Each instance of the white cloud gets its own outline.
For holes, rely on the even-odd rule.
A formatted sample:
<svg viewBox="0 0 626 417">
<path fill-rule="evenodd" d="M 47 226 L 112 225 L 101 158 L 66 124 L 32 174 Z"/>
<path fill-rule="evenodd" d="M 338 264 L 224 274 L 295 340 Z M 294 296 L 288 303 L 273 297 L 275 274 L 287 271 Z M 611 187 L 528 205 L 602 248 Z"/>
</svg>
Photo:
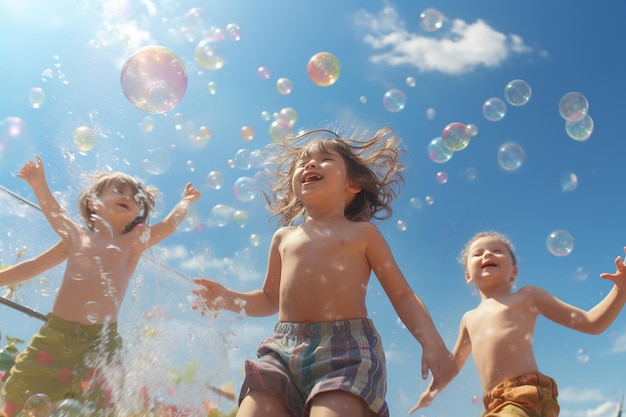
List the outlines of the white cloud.
<svg viewBox="0 0 626 417">
<path fill-rule="evenodd" d="M 594 408 L 588 408 L 584 409 L 576 408 L 576 410 L 571 410 L 565 407 L 561 403 L 560 417 L 614 417 L 616 416 L 618 404 L 614 401 L 606 401 L 599 405 Z"/>
<path fill-rule="evenodd" d="M 559 389 L 559 402 L 577 402 L 602 401 L 606 400 L 606 396 L 600 390 L 596 389 L 580 389 L 573 387 L 565 387 Z"/>
<path fill-rule="evenodd" d="M 448 30 L 441 29 L 437 34 L 428 36 L 410 32 L 393 7 L 387 5 L 377 14 L 360 10 L 355 19 L 357 26 L 365 28 L 367 31 L 362 40 L 376 51 L 370 58 L 371 62 L 397 66 L 405 65 L 414 67 L 423 72 L 440 72 L 451 75 L 457 75 L 473 71 L 479 67 L 497 68 L 512 55 L 531 52 L 531 48 L 525 45 L 523 38 L 514 34 L 506 34 L 499 32 L 480 19 L 473 23 L 468 23 L 460 19 L 453 19 Z"/>
</svg>

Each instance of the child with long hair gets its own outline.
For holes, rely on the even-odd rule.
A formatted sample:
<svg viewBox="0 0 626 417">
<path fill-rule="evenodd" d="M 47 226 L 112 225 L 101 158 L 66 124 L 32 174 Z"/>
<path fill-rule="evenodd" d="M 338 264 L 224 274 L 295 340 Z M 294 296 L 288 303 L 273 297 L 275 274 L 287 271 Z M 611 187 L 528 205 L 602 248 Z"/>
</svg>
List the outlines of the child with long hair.
<svg viewBox="0 0 626 417">
<path fill-rule="evenodd" d="M 251 292 L 237 292 L 208 279 L 195 279 L 200 288 L 194 290 L 203 312 L 220 309 L 238 312 L 243 308 L 249 316 L 267 316 L 279 313 L 273 335 L 257 347 L 258 360 L 247 360 L 237 416 L 298 416 L 389 416 L 389 410 L 385 399 L 387 374 L 381 339 L 373 323 L 368 317 L 365 299 L 371 272 L 375 274 L 403 323 L 423 347 L 421 377 L 426 378 L 430 369 L 436 381 L 451 379 L 456 372 L 456 367 L 425 306 L 412 290 L 397 264 L 384 237 L 371 220 L 389 218 L 392 212 L 391 205 L 403 180 L 400 141 L 389 127 L 364 140 L 344 138 L 329 130 L 315 130 L 278 144 L 270 209 L 279 219 L 280 229 L 274 234 L 270 247 L 266 276 L 261 288 Z"/>
</svg>

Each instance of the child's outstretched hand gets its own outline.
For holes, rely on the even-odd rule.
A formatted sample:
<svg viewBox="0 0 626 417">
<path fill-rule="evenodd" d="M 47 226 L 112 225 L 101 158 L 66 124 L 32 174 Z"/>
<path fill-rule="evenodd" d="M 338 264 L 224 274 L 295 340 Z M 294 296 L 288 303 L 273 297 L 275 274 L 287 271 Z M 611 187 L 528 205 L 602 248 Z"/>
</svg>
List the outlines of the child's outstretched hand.
<svg viewBox="0 0 626 417">
<path fill-rule="evenodd" d="M 17 175 L 18 178 L 22 178 L 31 186 L 39 184 L 45 181 L 45 174 L 43 164 L 41 157 L 38 154 L 36 157 L 36 161 L 30 161 L 25 164 Z"/>
<path fill-rule="evenodd" d="M 411 414 L 417 410 L 426 407 L 430 405 L 435 397 L 437 395 L 438 391 L 433 391 L 429 389 L 428 389 L 422 393 L 418 401 L 414 407 L 409 411 L 409 414 Z"/>
<path fill-rule="evenodd" d="M 191 291 L 196 297 L 196 301 L 192 306 L 192 310 L 200 310 L 202 315 L 204 315 L 208 312 L 213 312 L 222 308 L 224 304 L 224 299 L 227 295 L 228 291 L 224 286 L 212 280 L 201 278 L 195 278 L 193 282 L 199 285 L 199 286 Z"/>
<path fill-rule="evenodd" d="M 188 202 L 191 203 L 198 201 L 200 199 L 201 195 L 198 189 L 194 187 L 193 187 L 191 183 L 187 183 L 183 192 L 183 200 Z"/>
<path fill-rule="evenodd" d="M 616 273 L 604 273 L 600 274 L 600 277 L 606 279 L 613 281 L 616 286 L 622 290 L 626 290 L 626 264 L 622 259 L 622 257 L 618 256 L 615 261 L 616 267 Z M 626 253 L 626 247 L 624 247 L 625 255 Z M 626 255 L 624 259 L 626 260 Z"/>
</svg>

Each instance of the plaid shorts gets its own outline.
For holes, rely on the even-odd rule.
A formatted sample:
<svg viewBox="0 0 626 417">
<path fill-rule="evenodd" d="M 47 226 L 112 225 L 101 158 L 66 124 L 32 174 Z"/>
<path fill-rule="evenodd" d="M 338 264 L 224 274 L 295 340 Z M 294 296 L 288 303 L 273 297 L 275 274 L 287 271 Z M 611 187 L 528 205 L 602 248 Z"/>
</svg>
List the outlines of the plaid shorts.
<svg viewBox="0 0 626 417">
<path fill-rule="evenodd" d="M 487 411 L 483 415 L 483 417 L 511 416 L 520 417 L 557 417 L 560 410 L 557 400 L 558 392 L 556 382 L 551 378 L 540 373 L 530 373 L 499 384 L 490 391 L 484 398 L 484 404 Z"/>
<path fill-rule="evenodd" d="M 101 365 L 113 361 L 123 342 L 117 331 L 117 323 L 102 325 L 85 325 L 64 320 L 50 313 L 47 321 L 30 341 L 26 349 L 17 356 L 16 362 L 2 388 L 1 394 L 4 401 L 5 410 L 11 413 L 19 411 L 29 397 L 35 394 L 46 394 L 53 404 L 67 398 L 72 398 L 86 402 L 92 402 L 97 409 L 103 409 L 105 405 L 105 392 L 99 384 L 95 383 L 96 371 Z"/>
<path fill-rule="evenodd" d="M 245 378 L 240 395 L 239 402 L 252 390 L 261 390 L 277 392 L 283 395 L 286 405 L 292 417 L 307 415 L 313 398 L 319 393 L 339 390 L 351 393 L 363 399 L 371 411 L 381 417 L 389 416 L 388 406 L 385 400 L 386 388 L 386 376 L 385 359 L 380 337 L 370 319 L 354 319 L 341 321 L 316 323 L 277 323 L 272 336 L 258 345 L 257 352 L 258 360 L 247 360 L 245 364 Z"/>
</svg>

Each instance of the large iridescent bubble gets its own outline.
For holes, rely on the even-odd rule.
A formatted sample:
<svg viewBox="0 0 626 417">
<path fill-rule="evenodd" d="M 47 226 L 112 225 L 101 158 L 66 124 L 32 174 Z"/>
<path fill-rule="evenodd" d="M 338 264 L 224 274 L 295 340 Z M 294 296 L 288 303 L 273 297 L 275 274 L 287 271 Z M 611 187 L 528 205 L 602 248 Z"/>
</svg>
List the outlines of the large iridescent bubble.
<svg viewBox="0 0 626 417">
<path fill-rule="evenodd" d="M 131 55 L 124 65 L 121 72 L 121 85 L 126 98 L 138 109 L 151 113 L 164 113 L 173 109 L 182 99 L 185 93 L 187 85 L 187 72 L 181 60 L 170 50 L 161 46 L 153 45 L 141 48 Z"/>
<path fill-rule="evenodd" d="M 311 57 L 307 65 L 307 73 L 311 81 L 318 86 L 325 87 L 332 85 L 339 79 L 341 67 L 338 60 L 332 53 L 326 52 L 319 52 Z"/>
</svg>

